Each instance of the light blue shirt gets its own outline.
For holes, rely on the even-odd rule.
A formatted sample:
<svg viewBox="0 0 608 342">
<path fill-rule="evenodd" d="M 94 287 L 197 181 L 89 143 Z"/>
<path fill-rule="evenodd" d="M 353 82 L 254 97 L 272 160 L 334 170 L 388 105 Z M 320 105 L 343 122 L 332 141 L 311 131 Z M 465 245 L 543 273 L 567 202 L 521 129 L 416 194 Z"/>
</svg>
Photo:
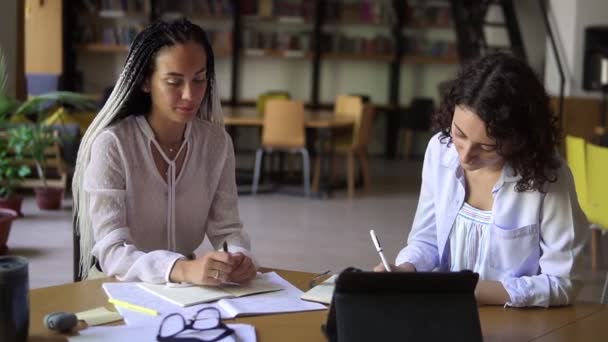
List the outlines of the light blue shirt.
<svg viewBox="0 0 608 342">
<path fill-rule="evenodd" d="M 557 171 L 557 182 L 546 184 L 545 193 L 537 191 L 515 192 L 515 186 L 520 177 L 506 164 L 501 176 L 492 189 L 493 202 L 488 262 L 494 273 L 493 279 L 501 282 L 510 296 L 509 306 L 539 306 L 543 307 L 572 304 L 581 285 L 582 252 L 588 233 L 588 223 L 578 203 L 571 172 L 564 161 Z M 449 236 L 457 215 L 465 200 L 465 179 L 454 144 L 447 145 L 440 142 L 438 133 L 430 140 L 424 159 L 420 197 L 412 228 L 405 248 L 401 250 L 396 259 L 396 264 L 411 262 L 418 271 L 449 271 Z"/>
</svg>

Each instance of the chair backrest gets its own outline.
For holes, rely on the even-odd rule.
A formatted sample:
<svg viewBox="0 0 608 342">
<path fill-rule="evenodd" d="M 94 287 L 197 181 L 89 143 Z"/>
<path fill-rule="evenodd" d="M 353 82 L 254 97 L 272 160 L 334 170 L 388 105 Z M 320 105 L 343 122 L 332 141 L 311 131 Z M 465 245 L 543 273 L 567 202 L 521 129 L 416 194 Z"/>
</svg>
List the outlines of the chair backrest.
<svg viewBox="0 0 608 342">
<path fill-rule="evenodd" d="M 304 104 L 300 101 L 296 101 L 280 99 L 271 99 L 266 102 L 264 117 L 264 122 L 262 136 L 262 144 L 264 147 L 287 148 L 302 148 L 306 146 L 305 131 Z"/>
<path fill-rule="evenodd" d="M 608 229 L 608 200 L 608 177 L 606 177 L 606 170 L 608 170 L 608 147 L 604 147 L 591 144 L 586 144 L 586 151 L 587 164 L 586 168 L 588 187 L 588 199 L 590 214 L 590 221 L 600 226 L 604 229 Z"/>
<path fill-rule="evenodd" d="M 431 98 L 420 97 L 416 97 L 412 99 L 409 107 L 406 110 L 404 114 L 401 118 L 401 127 L 405 127 L 418 130 L 425 130 L 429 129 L 430 125 L 430 119 L 435 107 L 434 106 L 434 100 Z"/>
<path fill-rule="evenodd" d="M 579 203 L 583 211 L 590 220 L 591 213 L 589 207 L 587 170 L 586 143 L 583 138 L 567 135 L 565 140 L 566 142 L 566 159 L 569 167 L 573 175 L 576 190 Z"/>
<path fill-rule="evenodd" d="M 268 91 L 258 96 L 258 98 L 256 102 L 256 108 L 259 114 L 263 114 L 265 111 L 265 105 L 268 100 L 273 99 L 290 99 L 291 97 L 289 93 L 284 91 Z"/>
<path fill-rule="evenodd" d="M 355 134 L 356 139 L 353 143 L 358 147 L 364 147 L 368 145 L 371 141 L 372 137 L 375 108 L 372 104 L 365 104 L 363 108 L 362 116 L 360 122 L 358 134 Z"/>
<path fill-rule="evenodd" d="M 368 141 L 371 133 L 371 122 L 366 122 L 367 126 L 363 127 L 365 131 L 362 137 L 362 131 L 361 129 L 365 111 L 362 99 L 358 96 L 344 95 L 339 95 L 336 100 L 334 110 L 335 115 L 340 116 L 344 116 L 353 118 L 355 122 L 353 129 L 353 146 L 357 146 L 360 145 L 361 141 Z M 369 120 L 369 115 L 365 117 Z"/>
</svg>

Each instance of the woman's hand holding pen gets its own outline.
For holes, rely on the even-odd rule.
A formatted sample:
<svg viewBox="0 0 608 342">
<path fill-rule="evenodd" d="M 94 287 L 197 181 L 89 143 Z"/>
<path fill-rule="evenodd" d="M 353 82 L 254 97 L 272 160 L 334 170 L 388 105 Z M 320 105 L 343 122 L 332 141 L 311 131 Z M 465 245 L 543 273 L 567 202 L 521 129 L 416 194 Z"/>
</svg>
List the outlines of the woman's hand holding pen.
<svg viewBox="0 0 608 342">
<path fill-rule="evenodd" d="M 229 253 L 223 252 L 210 252 L 193 260 L 178 260 L 175 264 L 171 272 L 170 277 L 171 282 L 175 282 L 179 283 L 183 282 L 198 285 L 217 286 L 227 281 L 229 276 L 235 268 L 235 263 L 239 261 L 234 259 Z"/>
<path fill-rule="evenodd" d="M 390 264 L 391 269 L 396 272 L 416 272 L 416 269 L 414 265 L 410 263 L 406 262 L 397 266 L 393 264 Z M 386 272 L 386 270 L 383 264 L 381 263 L 377 265 L 376 265 L 373 270 L 375 272 Z"/>
<path fill-rule="evenodd" d="M 197 285 L 218 286 L 225 282 L 243 283 L 252 280 L 256 275 L 257 270 L 251 258 L 241 253 L 231 253 L 220 251 L 216 252 L 210 252 L 193 260 L 178 260 L 175 264 L 171 272 L 170 277 L 171 282 L 182 283 L 187 283 Z"/>
<path fill-rule="evenodd" d="M 251 258 L 239 252 L 240 253 L 231 253 L 230 258 L 233 263 L 234 267 L 233 271 L 228 275 L 228 281 L 238 283 L 242 283 L 247 282 L 255 278 L 257 271 L 253 262 Z"/>
</svg>

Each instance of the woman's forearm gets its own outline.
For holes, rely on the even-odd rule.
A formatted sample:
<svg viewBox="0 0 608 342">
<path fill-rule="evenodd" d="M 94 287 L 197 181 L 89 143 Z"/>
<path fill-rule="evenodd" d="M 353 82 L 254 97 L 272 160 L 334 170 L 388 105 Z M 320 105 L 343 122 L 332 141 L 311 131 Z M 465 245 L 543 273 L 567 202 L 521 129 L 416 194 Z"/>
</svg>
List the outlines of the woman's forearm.
<svg viewBox="0 0 608 342">
<path fill-rule="evenodd" d="M 479 280 L 475 290 L 475 294 L 478 304 L 483 305 L 503 305 L 511 301 L 510 297 L 508 293 L 504 287 L 501 282 L 495 281 L 483 280 Z"/>
</svg>

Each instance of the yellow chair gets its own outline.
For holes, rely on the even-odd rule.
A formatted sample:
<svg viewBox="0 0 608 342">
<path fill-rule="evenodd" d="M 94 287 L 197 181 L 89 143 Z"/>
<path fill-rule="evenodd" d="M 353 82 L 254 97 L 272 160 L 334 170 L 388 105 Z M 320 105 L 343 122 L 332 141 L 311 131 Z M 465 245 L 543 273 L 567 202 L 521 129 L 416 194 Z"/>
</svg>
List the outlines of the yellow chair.
<svg viewBox="0 0 608 342">
<path fill-rule="evenodd" d="M 275 150 L 301 154 L 303 159 L 303 179 L 304 193 L 307 198 L 310 194 L 310 159 L 306 144 L 304 106 L 301 101 L 295 101 L 280 99 L 271 99 L 266 102 L 263 122 L 262 141 L 262 145 L 256 152 L 254 175 L 252 187 L 252 194 L 257 194 L 261 170 L 261 165 L 264 153 L 268 152 L 272 153 Z"/>
<path fill-rule="evenodd" d="M 566 159 L 573 176 L 578 199 L 581 208 L 589 220 L 591 220 L 590 212 L 588 202 L 588 187 L 586 165 L 587 165 L 586 152 L 586 141 L 582 138 L 568 135 L 566 138 Z"/>
<path fill-rule="evenodd" d="M 567 135 L 565 140 L 566 142 L 566 159 L 569 167 L 573 175 L 578 201 L 580 206 L 590 223 L 594 222 L 593 213 L 589 205 L 589 186 L 587 166 L 588 165 L 587 156 L 587 144 L 584 138 Z M 593 271 L 597 271 L 599 267 L 600 253 L 599 249 L 600 241 L 600 232 L 592 223 L 591 256 L 591 267 Z"/>
<path fill-rule="evenodd" d="M 587 165 L 586 169 L 588 185 L 588 201 L 591 219 L 594 228 L 592 238 L 592 254 L 595 249 L 594 258 L 598 257 L 599 253 L 600 237 L 600 230 L 606 232 L 608 228 L 608 179 L 605 174 L 608 169 L 608 147 L 604 147 L 591 144 L 587 144 L 586 151 Z M 606 298 L 606 292 L 608 284 L 608 273 L 602 292 L 601 302 L 604 303 Z"/>
<path fill-rule="evenodd" d="M 273 99 L 290 99 L 290 95 L 288 92 L 280 91 L 269 91 L 267 92 L 262 94 L 258 96 L 258 98 L 256 102 L 256 108 L 259 114 L 263 114 L 265 111 L 265 105 L 268 100 Z"/>
<path fill-rule="evenodd" d="M 339 95 L 336 101 L 334 112 L 336 116 L 347 116 L 353 118 L 355 123 L 352 132 L 344 136 L 338 137 L 334 144 L 334 149 L 333 153 L 345 155 L 346 159 L 347 185 L 347 194 L 350 199 L 354 196 L 355 186 L 355 157 L 358 157 L 359 162 L 363 179 L 364 189 L 369 190 L 371 186 L 371 182 L 369 172 L 369 165 L 367 155 L 367 146 L 370 144 L 373 125 L 373 117 L 374 109 L 371 104 L 364 104 L 360 96 Z M 317 190 L 320 176 L 320 161 L 317 157 L 315 164 L 315 168 L 313 184 L 313 188 Z M 334 166 L 331 170 L 335 170 Z"/>
</svg>

